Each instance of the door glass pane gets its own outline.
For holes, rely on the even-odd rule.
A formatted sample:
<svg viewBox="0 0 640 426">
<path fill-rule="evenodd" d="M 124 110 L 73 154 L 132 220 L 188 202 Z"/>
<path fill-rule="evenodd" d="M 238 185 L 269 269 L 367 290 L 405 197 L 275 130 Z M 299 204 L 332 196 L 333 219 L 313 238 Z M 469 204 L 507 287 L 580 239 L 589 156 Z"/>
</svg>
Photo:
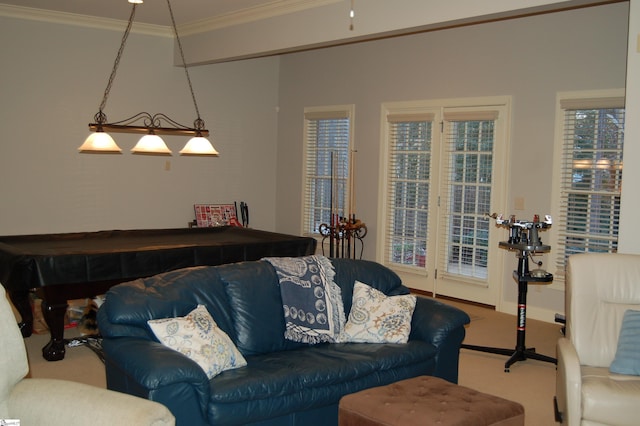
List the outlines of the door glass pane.
<svg viewBox="0 0 640 426">
<path fill-rule="evenodd" d="M 388 198 L 389 235 L 387 245 L 389 252 L 387 261 L 398 264 L 424 268 L 427 248 L 427 227 L 429 214 L 428 209 L 430 185 L 431 151 L 431 137 L 432 123 L 425 121 L 409 121 L 391 123 L 390 135 L 391 147 L 389 167 L 390 184 Z"/>
<path fill-rule="evenodd" d="M 490 212 L 491 189 L 493 161 L 494 121 L 455 121 L 449 123 L 449 159 L 448 194 L 449 200 L 446 207 L 447 211 L 445 216 L 448 220 L 448 231 L 446 249 L 447 255 L 446 268 L 449 273 L 483 279 L 487 278 L 489 230 L 489 222 L 484 215 Z"/>
</svg>

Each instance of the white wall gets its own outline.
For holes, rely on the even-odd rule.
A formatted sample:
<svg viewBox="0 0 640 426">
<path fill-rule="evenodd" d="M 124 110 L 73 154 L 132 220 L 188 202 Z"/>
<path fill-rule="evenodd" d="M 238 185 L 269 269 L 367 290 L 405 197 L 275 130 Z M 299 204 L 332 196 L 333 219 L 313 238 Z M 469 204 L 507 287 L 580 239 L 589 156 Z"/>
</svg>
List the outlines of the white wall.
<svg viewBox="0 0 640 426">
<path fill-rule="evenodd" d="M 633 253 L 640 254 L 640 202 L 637 185 L 640 180 L 640 169 L 637 165 L 640 161 L 640 104 L 640 0 L 630 0 L 627 70 L 625 136 L 625 142 L 623 156 L 624 166 L 623 175 L 625 183 L 622 188 L 621 213 L 619 243 L 619 251 L 625 253 Z"/>
<path fill-rule="evenodd" d="M 122 35 L 121 31 L 112 31 L 0 17 L 0 55 L 3 59 L 0 83 L 0 235 L 47 233 L 119 229 L 183 227 L 194 218 L 193 203 L 223 203 L 243 200 L 249 203 L 253 227 L 270 230 L 275 228 L 275 162 L 278 59 L 272 58 L 191 68 L 190 73 L 201 115 L 212 134 L 211 139 L 221 155 L 217 158 L 180 157 L 177 153 L 186 142 L 187 138 L 165 137 L 166 142 L 174 152 L 174 157 L 135 156 L 128 153 L 140 136 L 120 134 L 113 135 L 126 154 L 120 155 L 78 154 L 77 149 L 89 133 L 87 125 L 97 112 Z M 105 111 L 111 121 L 123 119 L 141 111 L 162 112 L 181 123 L 191 125 L 196 116 L 183 68 L 173 67 L 173 39 L 131 33 Z"/>
<path fill-rule="evenodd" d="M 380 248 L 375 246 L 379 225 L 377 215 L 380 140 L 380 103 L 390 101 L 509 95 L 513 96 L 509 193 L 509 212 L 522 217 L 549 213 L 551 208 L 552 160 L 556 91 L 624 88 L 625 79 L 628 3 L 618 3 L 609 5 L 438 31 L 371 42 L 284 55 L 281 62 L 277 201 L 277 229 L 282 232 L 298 233 L 302 231 L 300 210 L 302 191 L 301 174 L 303 110 L 304 106 L 355 104 L 356 185 L 357 213 L 370 229 L 366 239 L 365 258 L 375 259 Z M 549 317 L 564 310 L 564 294 L 548 287 L 528 294 L 531 316 Z M 496 305 L 513 314 L 517 300 L 517 287 L 511 278 L 511 272 L 517 264 L 515 254 L 505 251 L 504 294 Z M 525 210 L 515 211 L 514 200 L 517 196 L 525 199 Z"/>
</svg>

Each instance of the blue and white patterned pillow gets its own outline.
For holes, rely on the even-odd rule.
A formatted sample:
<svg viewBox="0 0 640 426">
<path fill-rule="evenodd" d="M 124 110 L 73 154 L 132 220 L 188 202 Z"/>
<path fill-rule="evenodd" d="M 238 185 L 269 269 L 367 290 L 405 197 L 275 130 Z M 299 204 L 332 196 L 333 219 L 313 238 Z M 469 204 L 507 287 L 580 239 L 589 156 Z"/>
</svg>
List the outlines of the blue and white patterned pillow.
<svg viewBox="0 0 640 426">
<path fill-rule="evenodd" d="M 384 343 L 407 343 L 411 329 L 411 322 L 416 303 L 416 296 L 410 295 L 388 296 L 378 290 L 356 280 L 354 287 L 352 308 L 343 331 L 339 337 L 337 342 Z"/>
<path fill-rule="evenodd" d="M 193 360 L 205 371 L 206 375 L 210 379 L 226 370 L 242 367 L 247 364 L 245 359 L 225 332 L 219 328 L 204 305 L 199 305 L 185 317 L 160 319 L 146 321 L 155 335 L 162 344 L 183 354 Z"/>
</svg>

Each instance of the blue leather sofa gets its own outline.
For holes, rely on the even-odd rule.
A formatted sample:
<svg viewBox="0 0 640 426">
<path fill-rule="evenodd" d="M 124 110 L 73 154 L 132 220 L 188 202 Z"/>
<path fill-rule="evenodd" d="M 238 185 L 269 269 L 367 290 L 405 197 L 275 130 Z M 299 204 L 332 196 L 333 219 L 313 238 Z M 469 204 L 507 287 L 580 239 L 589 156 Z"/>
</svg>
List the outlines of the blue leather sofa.
<svg viewBox="0 0 640 426">
<path fill-rule="evenodd" d="M 405 344 L 335 343 L 310 345 L 284 339 L 285 324 L 277 275 L 271 264 L 264 260 L 216 266 L 181 269 L 111 287 L 98 314 L 98 325 L 102 335 L 108 388 L 157 401 L 167 406 L 176 418 L 176 424 L 184 426 L 211 425 L 337 425 L 339 399 L 344 395 L 420 375 L 433 375 L 457 384 L 459 352 L 469 318 L 464 312 L 430 298 L 418 297 L 409 342 Z M 210 380 L 195 362 L 158 342 L 148 327 L 146 320 L 184 316 L 198 304 L 204 304 L 221 329 L 227 333 L 247 360 L 247 366 L 223 372 Z M 346 316 L 350 312 L 354 283 L 357 279 L 389 295 L 408 294 L 408 290 L 393 271 L 377 263 L 363 260 L 331 259 L 336 273 L 334 280 L 341 288 Z"/>
</svg>

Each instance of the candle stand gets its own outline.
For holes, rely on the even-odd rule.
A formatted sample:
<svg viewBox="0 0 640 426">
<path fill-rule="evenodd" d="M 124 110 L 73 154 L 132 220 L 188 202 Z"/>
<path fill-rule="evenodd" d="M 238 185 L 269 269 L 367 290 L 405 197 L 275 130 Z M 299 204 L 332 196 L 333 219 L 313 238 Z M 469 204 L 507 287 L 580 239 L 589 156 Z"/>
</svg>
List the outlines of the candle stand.
<svg viewBox="0 0 640 426">
<path fill-rule="evenodd" d="M 320 224 L 319 231 L 323 237 L 322 242 L 322 250 L 324 256 L 324 244 L 327 238 L 329 239 L 329 257 L 358 258 L 361 260 L 364 246 L 363 240 L 367 233 L 367 226 L 359 220 L 353 215 L 350 220 L 333 214 L 332 225 Z M 356 243 L 359 243 L 359 256 L 358 252 Z"/>
</svg>

